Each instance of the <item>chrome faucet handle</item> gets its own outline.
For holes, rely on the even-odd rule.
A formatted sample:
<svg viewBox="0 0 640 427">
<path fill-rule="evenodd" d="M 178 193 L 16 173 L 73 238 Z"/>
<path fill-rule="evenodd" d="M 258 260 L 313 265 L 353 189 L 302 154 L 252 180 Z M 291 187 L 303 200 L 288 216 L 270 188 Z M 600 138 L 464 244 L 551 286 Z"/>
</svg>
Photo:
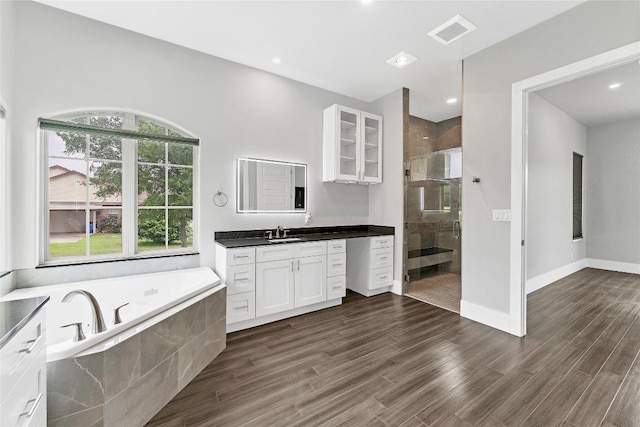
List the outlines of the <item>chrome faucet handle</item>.
<svg viewBox="0 0 640 427">
<path fill-rule="evenodd" d="M 282 228 L 281 226 L 277 226 L 275 232 L 276 230 L 276 234 L 275 238 L 278 239 L 282 238 L 281 237 L 280 231 L 281 233 Z"/>
<path fill-rule="evenodd" d="M 269 230 L 265 232 L 265 236 L 268 240 L 272 240 L 273 238 L 273 231 Z"/>
<path fill-rule="evenodd" d="M 78 322 L 74 323 L 68 324 L 59 327 L 64 328 L 72 326 L 76 326 L 76 332 L 74 337 L 73 342 L 76 342 L 81 341 L 86 339 L 86 337 L 84 334 L 82 326 L 82 322 Z"/>
<path fill-rule="evenodd" d="M 288 232 L 289 234 L 290 230 L 286 229 L 284 230 L 283 231 L 283 238 L 287 238 L 288 237 L 287 234 Z"/>
<path fill-rule="evenodd" d="M 114 309 L 114 323 L 112 324 L 116 325 L 122 323 L 122 320 L 120 316 L 120 309 L 125 306 L 129 305 L 129 302 L 127 302 L 115 308 Z"/>
</svg>

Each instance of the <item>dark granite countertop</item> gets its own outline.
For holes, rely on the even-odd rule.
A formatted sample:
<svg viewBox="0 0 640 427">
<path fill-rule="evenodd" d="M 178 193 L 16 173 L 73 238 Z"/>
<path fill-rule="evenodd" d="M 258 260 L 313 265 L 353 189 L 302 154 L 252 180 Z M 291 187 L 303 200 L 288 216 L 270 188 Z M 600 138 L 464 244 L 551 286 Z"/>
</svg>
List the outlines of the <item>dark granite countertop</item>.
<svg viewBox="0 0 640 427">
<path fill-rule="evenodd" d="M 292 243 L 300 243 L 313 241 L 369 237 L 388 235 L 394 235 L 394 227 L 367 225 L 356 225 L 354 226 L 339 226 L 296 228 L 289 229 L 288 237 L 295 237 L 301 239 Z M 228 231 L 215 233 L 215 242 L 226 248 L 235 248 L 251 246 L 272 245 L 264 236 L 268 230 L 247 230 L 245 231 Z"/>
<path fill-rule="evenodd" d="M 48 296 L 39 297 L 0 302 L 0 332 L 1 336 L 0 343 L 0 349 L 28 323 L 35 315 L 49 300 Z"/>
</svg>

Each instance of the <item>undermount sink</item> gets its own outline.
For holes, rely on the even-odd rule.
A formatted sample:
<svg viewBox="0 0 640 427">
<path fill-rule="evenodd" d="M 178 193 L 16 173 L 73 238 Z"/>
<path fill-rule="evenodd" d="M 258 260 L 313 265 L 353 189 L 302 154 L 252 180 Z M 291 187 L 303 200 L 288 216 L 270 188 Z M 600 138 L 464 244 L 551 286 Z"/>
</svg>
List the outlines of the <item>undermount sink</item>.
<svg viewBox="0 0 640 427">
<path fill-rule="evenodd" d="M 295 237 L 291 237 L 289 238 L 271 239 L 267 240 L 271 243 L 284 243 L 301 241 L 301 238 Z"/>
</svg>

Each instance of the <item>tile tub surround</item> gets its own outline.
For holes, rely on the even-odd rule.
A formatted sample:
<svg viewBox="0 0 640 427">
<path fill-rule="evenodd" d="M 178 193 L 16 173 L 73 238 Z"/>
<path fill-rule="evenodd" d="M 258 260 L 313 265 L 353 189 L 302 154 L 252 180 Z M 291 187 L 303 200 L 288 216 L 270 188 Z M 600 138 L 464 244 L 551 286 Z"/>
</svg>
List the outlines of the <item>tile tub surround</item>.
<svg viewBox="0 0 640 427">
<path fill-rule="evenodd" d="M 352 225 L 350 226 L 333 226 L 319 227 L 285 228 L 289 230 L 288 237 L 297 237 L 301 239 L 299 242 L 305 242 L 323 240 L 343 239 L 363 237 L 370 237 L 386 235 L 394 235 L 395 231 L 395 227 L 371 225 Z M 215 242 L 226 248 L 233 248 L 251 246 L 271 245 L 265 237 L 267 231 L 274 231 L 274 229 L 250 230 L 233 231 L 215 232 Z"/>
<path fill-rule="evenodd" d="M 48 426 L 142 426 L 185 386 L 226 347 L 226 289 L 222 289 L 204 299 L 102 352 L 53 362 L 47 364 L 47 386 Z"/>
</svg>

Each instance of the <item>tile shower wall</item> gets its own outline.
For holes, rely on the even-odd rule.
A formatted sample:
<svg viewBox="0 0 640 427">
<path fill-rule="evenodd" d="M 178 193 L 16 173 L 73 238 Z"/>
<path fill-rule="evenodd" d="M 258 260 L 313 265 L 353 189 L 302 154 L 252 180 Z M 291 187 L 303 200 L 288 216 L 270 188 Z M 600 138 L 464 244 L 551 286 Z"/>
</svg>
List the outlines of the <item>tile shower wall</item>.
<svg viewBox="0 0 640 427">
<path fill-rule="evenodd" d="M 439 196 L 434 193 L 435 189 L 430 186 L 426 179 L 428 175 L 433 176 L 434 168 L 438 174 L 444 172 L 446 165 L 429 155 L 436 152 L 461 147 L 461 116 L 437 123 L 416 117 L 410 115 L 408 144 L 404 145 L 404 163 L 409 166 L 409 174 L 410 178 L 406 184 L 407 204 L 406 218 L 408 225 L 408 250 L 410 255 L 407 264 L 408 272 L 428 266 L 439 266 L 447 271 L 459 274 L 461 269 L 460 261 L 461 239 L 455 239 L 453 221 L 460 218 L 460 193 L 453 184 L 449 193 L 451 210 L 446 213 L 424 212 L 433 198 Z"/>
<path fill-rule="evenodd" d="M 185 386 L 226 347 L 226 288 L 214 294 L 132 337 L 100 353 L 47 363 L 47 383 L 48 426 L 142 426 Z"/>
</svg>

